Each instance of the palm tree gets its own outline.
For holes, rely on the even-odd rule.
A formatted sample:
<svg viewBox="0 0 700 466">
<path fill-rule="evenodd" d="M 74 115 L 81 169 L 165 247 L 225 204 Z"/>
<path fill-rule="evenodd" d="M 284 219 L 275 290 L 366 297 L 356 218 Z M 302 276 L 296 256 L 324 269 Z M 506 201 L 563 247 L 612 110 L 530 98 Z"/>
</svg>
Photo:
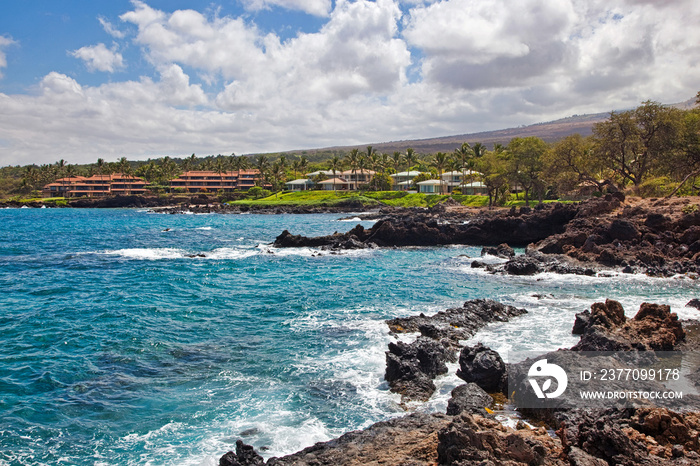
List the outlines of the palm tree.
<svg viewBox="0 0 700 466">
<path fill-rule="evenodd" d="M 438 170 L 438 174 L 440 182 L 440 194 L 443 194 L 443 185 L 442 174 L 449 161 L 447 154 L 441 152 L 437 152 L 434 156 L 432 160 L 432 165 Z"/>
<path fill-rule="evenodd" d="M 398 175 L 400 168 L 401 164 L 404 159 L 403 155 L 399 151 L 395 151 L 392 155 L 391 158 L 391 162 L 392 162 L 395 173 L 396 174 Z M 396 182 L 398 188 L 398 183 L 400 182 L 400 178 L 396 175 Z"/>
<path fill-rule="evenodd" d="M 121 157 L 118 163 L 119 170 L 122 174 L 123 178 L 127 179 L 126 185 L 125 194 L 130 194 L 130 190 L 131 186 L 128 181 L 131 177 L 132 171 L 131 166 L 128 161 L 126 157 Z"/>
<path fill-rule="evenodd" d="M 277 160 L 271 165 L 269 169 L 269 173 L 272 180 L 273 186 L 274 191 L 275 189 L 275 196 L 277 199 L 279 188 L 280 182 L 285 175 L 285 169 L 283 164 L 281 160 Z"/>
<path fill-rule="evenodd" d="M 28 165 L 25 169 L 25 174 L 22 180 L 23 185 L 29 188 L 30 192 L 36 190 L 36 184 L 38 180 L 39 173 L 36 165 Z"/>
<path fill-rule="evenodd" d="M 410 171 L 411 167 L 419 163 L 419 159 L 413 148 L 407 148 L 405 156 L 405 160 L 407 164 L 407 171 Z"/>
<path fill-rule="evenodd" d="M 305 172 L 308 167 L 308 161 L 306 157 L 304 156 L 302 156 L 299 161 L 299 165 L 301 172 Z"/>
<path fill-rule="evenodd" d="M 70 178 L 76 177 L 77 173 L 77 169 L 75 165 L 69 164 L 66 167 L 65 171 L 65 175 L 68 179 L 70 184 Z M 66 198 L 67 197 L 71 197 L 68 195 L 70 191 L 65 191 Z"/>
<path fill-rule="evenodd" d="M 333 174 L 333 189 L 335 192 L 335 188 L 336 172 L 338 170 L 342 170 L 342 163 L 339 157 L 337 156 L 332 156 L 334 157 L 330 160 L 329 167 Z"/>
<path fill-rule="evenodd" d="M 300 170 L 300 160 L 296 159 L 292 161 L 291 167 L 294 177 L 295 180 L 298 179 L 298 173 Z"/>
<path fill-rule="evenodd" d="M 65 169 L 65 160 L 62 159 L 57 162 L 56 163 L 56 174 L 57 178 L 61 178 L 62 190 L 65 197 L 66 190 L 65 185 L 65 177 L 64 173 Z"/>
<path fill-rule="evenodd" d="M 468 142 L 464 142 L 459 148 L 454 151 L 455 158 L 462 172 L 462 187 L 461 191 L 464 195 L 464 185 L 466 181 L 466 171 L 474 155 L 472 147 L 470 146 Z"/>
<path fill-rule="evenodd" d="M 221 158 L 217 158 L 215 166 L 215 173 L 218 173 L 220 177 L 220 185 L 223 192 L 223 184 L 224 186 L 223 176 L 227 171 L 227 165 L 223 159 Z"/>
<path fill-rule="evenodd" d="M 240 174 L 241 170 L 245 170 L 249 165 L 249 159 L 244 156 L 238 156 L 233 160 L 232 167 L 237 170 L 237 181 L 236 186 L 237 188 L 240 181 Z"/>
<path fill-rule="evenodd" d="M 381 171 L 381 156 L 374 150 L 367 158 L 367 162 L 369 166 L 370 170 L 374 171 L 375 174 Z M 374 190 L 377 191 L 376 181 L 376 177 L 373 179 L 374 183 Z"/>
<path fill-rule="evenodd" d="M 346 160 L 351 170 L 357 184 L 356 176 L 356 172 L 358 168 L 360 160 L 359 153 L 359 149 L 355 148 L 350 151 L 350 153 L 346 156 Z"/>
<path fill-rule="evenodd" d="M 269 160 L 267 156 L 263 155 L 259 155 L 255 161 L 255 165 L 259 173 L 259 181 L 261 186 L 264 185 L 264 181 L 266 180 L 267 173 L 270 166 Z"/>
</svg>

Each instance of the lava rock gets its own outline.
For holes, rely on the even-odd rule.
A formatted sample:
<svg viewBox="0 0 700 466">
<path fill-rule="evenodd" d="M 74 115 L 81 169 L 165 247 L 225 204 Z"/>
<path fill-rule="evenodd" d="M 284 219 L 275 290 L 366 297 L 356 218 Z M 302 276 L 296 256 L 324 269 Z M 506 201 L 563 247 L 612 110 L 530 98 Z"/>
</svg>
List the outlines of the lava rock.
<svg viewBox="0 0 700 466">
<path fill-rule="evenodd" d="M 457 415 L 463 412 L 485 415 L 486 413 L 485 408 L 490 407 L 493 403 L 493 398 L 475 383 L 469 383 L 458 386 L 451 391 L 451 398 L 449 399 L 446 413 L 449 415 Z"/>
<path fill-rule="evenodd" d="M 515 252 L 508 244 L 504 243 L 494 247 L 486 247 L 482 248 L 481 252 L 481 256 L 490 255 L 502 258 L 509 259 L 515 257 Z"/>
<path fill-rule="evenodd" d="M 237 440 L 236 445 L 236 452 L 230 451 L 221 457 L 219 462 L 219 466 L 257 466 L 264 465 L 265 461 L 261 456 L 257 454 L 252 446 L 244 444 L 242 440 Z"/>
<path fill-rule="evenodd" d="M 497 352 L 479 343 L 475 346 L 471 347 L 466 347 L 461 351 L 459 359 L 459 368 L 457 372 L 457 376 L 469 383 L 474 383 L 487 392 L 491 393 L 502 392 L 506 389 L 507 379 L 506 365 Z"/>
</svg>

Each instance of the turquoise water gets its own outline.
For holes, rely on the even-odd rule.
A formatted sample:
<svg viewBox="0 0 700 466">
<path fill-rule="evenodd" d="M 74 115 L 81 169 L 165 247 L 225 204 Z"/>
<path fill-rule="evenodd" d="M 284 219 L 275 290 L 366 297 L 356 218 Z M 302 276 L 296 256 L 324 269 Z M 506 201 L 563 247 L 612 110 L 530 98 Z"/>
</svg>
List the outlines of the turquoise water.
<svg viewBox="0 0 700 466">
<path fill-rule="evenodd" d="M 385 347 L 391 339 L 382 320 L 421 312 L 432 313 L 483 296 L 528 308 L 531 314 L 510 323 L 489 326 L 474 337 L 506 353 L 510 349 L 556 349 L 576 342 L 569 334 L 574 314 L 599 299 L 618 298 L 631 316 L 643 300 L 670 304 L 684 317 L 697 317 L 698 313 L 682 306 L 697 294 L 697 283 L 684 279 L 650 279 L 638 276 L 594 277 L 494 277 L 468 267 L 481 248 L 458 247 L 387 249 L 333 254 L 306 249 L 276 250 L 268 245 L 284 229 L 310 236 L 348 230 L 358 222 L 339 221 L 339 215 L 164 215 L 133 209 L 4 209 L 0 217 L 0 464 L 172 464 L 211 465 L 241 437 L 268 457 L 281 455 L 403 413 L 398 397 L 389 393 L 383 380 Z M 459 382 L 452 374 L 438 380 L 439 391 L 428 404 L 412 406 L 419 410 L 443 409 L 450 389 Z"/>
</svg>

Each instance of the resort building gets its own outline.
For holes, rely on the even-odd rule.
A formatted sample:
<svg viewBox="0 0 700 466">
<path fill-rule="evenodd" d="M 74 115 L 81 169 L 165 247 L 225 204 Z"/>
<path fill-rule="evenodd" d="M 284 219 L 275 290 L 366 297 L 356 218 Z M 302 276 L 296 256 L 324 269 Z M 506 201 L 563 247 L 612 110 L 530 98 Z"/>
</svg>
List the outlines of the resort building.
<svg viewBox="0 0 700 466">
<path fill-rule="evenodd" d="M 416 183 L 418 187 L 420 193 L 431 194 L 444 194 L 448 193 L 446 183 L 442 180 L 432 179 Z"/>
<path fill-rule="evenodd" d="M 78 176 L 58 179 L 54 182 L 43 187 L 42 192 L 42 197 L 46 198 L 51 197 L 101 197 L 111 195 L 136 195 L 145 194 L 146 190 L 146 183 L 142 178 L 118 173 L 107 175 L 96 175 L 89 177 Z"/>
<path fill-rule="evenodd" d="M 341 172 L 336 172 L 336 175 L 339 175 L 341 179 L 347 180 L 348 188 L 346 189 L 358 190 L 360 186 L 369 184 L 371 179 L 375 172 L 371 170 L 356 171 L 350 170 L 346 170 Z"/>
<path fill-rule="evenodd" d="M 412 180 L 422 172 L 417 171 L 405 171 L 390 175 L 389 175 L 393 180 L 393 189 L 400 191 L 406 191 L 411 189 Z"/>
<path fill-rule="evenodd" d="M 230 171 L 219 173 L 212 171 L 188 171 L 184 173 L 177 178 L 170 181 L 170 185 L 173 190 L 183 190 L 189 193 L 215 193 L 219 191 L 227 192 L 240 191 L 245 191 L 255 186 L 259 179 L 259 170 L 242 170 L 240 171 Z M 269 184 L 265 184 L 264 187 L 269 187 Z"/>
<path fill-rule="evenodd" d="M 318 183 L 322 190 L 341 190 L 345 191 L 350 189 L 350 184 L 345 179 L 341 178 L 329 178 L 331 179 L 324 180 Z"/>
<path fill-rule="evenodd" d="M 305 191 L 314 189 L 315 183 L 311 180 L 306 178 L 298 179 L 286 182 L 285 185 L 286 190 L 291 191 Z"/>
<path fill-rule="evenodd" d="M 370 170 L 357 171 L 347 170 L 344 171 L 336 170 L 334 174 L 332 170 L 321 170 L 306 174 L 307 180 L 300 179 L 285 183 L 287 189 L 299 191 L 304 190 L 313 189 L 317 187 L 323 190 L 357 190 L 363 185 L 369 184 L 375 172 Z M 317 181 L 319 177 L 326 178 L 321 181 Z"/>
<path fill-rule="evenodd" d="M 483 182 L 478 181 L 474 181 L 470 183 L 465 183 L 459 186 L 463 194 L 468 195 L 488 195 L 488 190 L 486 186 Z"/>
<path fill-rule="evenodd" d="M 481 182 L 476 180 L 480 179 L 481 173 L 470 171 L 464 173 L 456 171 L 443 173 L 440 180 L 435 179 L 423 181 L 418 183 L 419 192 L 431 194 L 450 194 L 456 190 L 466 195 L 486 195 L 488 191 L 485 185 Z"/>
</svg>

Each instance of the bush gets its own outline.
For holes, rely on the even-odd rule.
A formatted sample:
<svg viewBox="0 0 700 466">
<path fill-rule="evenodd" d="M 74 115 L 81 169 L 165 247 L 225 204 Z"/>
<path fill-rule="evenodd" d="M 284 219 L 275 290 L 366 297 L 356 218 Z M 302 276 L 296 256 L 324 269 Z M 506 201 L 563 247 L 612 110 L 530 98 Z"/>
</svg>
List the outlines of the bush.
<svg viewBox="0 0 700 466">
<path fill-rule="evenodd" d="M 258 199 L 267 197 L 271 195 L 272 194 L 270 190 L 263 189 L 262 187 L 256 186 L 251 188 L 247 191 L 247 197 L 249 198 Z"/>
<path fill-rule="evenodd" d="M 696 204 L 688 204 L 682 208 L 682 212 L 685 214 L 690 214 L 694 213 L 698 211 L 700 207 Z"/>
<path fill-rule="evenodd" d="M 650 179 L 642 183 L 637 189 L 637 194 L 642 197 L 646 198 L 659 197 L 663 197 L 671 193 L 677 185 L 677 183 L 672 182 L 667 176 L 658 177 Z"/>
</svg>

